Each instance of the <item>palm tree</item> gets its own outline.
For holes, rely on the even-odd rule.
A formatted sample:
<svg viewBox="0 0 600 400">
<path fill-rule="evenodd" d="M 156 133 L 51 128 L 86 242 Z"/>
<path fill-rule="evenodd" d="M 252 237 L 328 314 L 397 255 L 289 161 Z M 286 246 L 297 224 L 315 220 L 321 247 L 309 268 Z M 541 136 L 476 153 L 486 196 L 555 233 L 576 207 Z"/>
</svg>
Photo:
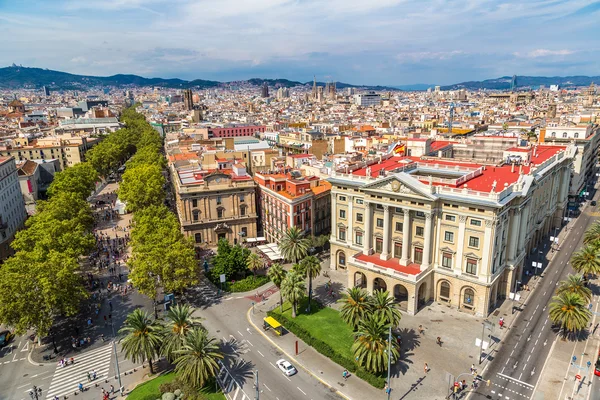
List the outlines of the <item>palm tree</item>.
<svg viewBox="0 0 600 400">
<path fill-rule="evenodd" d="M 187 333 L 183 347 L 176 352 L 175 369 L 179 377 L 185 382 L 198 389 L 202 388 L 210 379 L 214 377 L 220 368 L 217 360 L 225 358 L 213 338 L 208 336 L 207 331 L 199 327 L 195 327 Z"/>
<path fill-rule="evenodd" d="M 321 266 L 320 262 L 318 258 L 314 256 L 308 256 L 302 260 L 300 264 L 303 266 L 303 269 L 309 281 L 308 294 L 308 312 L 309 314 L 311 309 L 312 291 L 312 280 L 320 274 L 321 270 Z"/>
<path fill-rule="evenodd" d="M 394 327 L 398 325 L 401 319 L 401 313 L 393 298 L 390 296 L 389 291 L 377 290 L 376 289 L 370 299 L 370 307 L 374 314 L 380 316 L 385 323 L 390 324 Z"/>
<path fill-rule="evenodd" d="M 200 325 L 200 319 L 192 316 L 195 310 L 188 305 L 183 304 L 179 304 L 170 308 L 166 316 L 166 323 L 163 328 L 163 342 L 161 348 L 161 353 L 166 357 L 169 362 L 173 362 L 175 358 L 175 352 L 181 349 L 184 344 L 186 334 L 194 327 Z"/>
<path fill-rule="evenodd" d="M 342 319 L 355 330 L 357 328 L 358 324 L 366 315 L 370 309 L 370 298 L 366 290 L 358 287 L 354 287 L 347 290 L 347 291 L 338 302 L 342 303 L 341 314 Z"/>
<path fill-rule="evenodd" d="M 388 356 L 387 352 L 388 348 L 388 331 L 389 327 L 380 316 L 370 314 L 359 322 L 355 341 L 352 348 L 355 358 L 359 364 L 369 371 L 376 373 L 380 373 L 387 370 Z M 391 350 L 392 362 L 398 359 L 399 355 L 397 341 L 393 340 Z"/>
<path fill-rule="evenodd" d="M 596 222 L 585 232 L 584 236 L 583 243 L 587 245 L 592 245 L 596 247 L 597 247 L 600 242 L 600 223 Z"/>
<path fill-rule="evenodd" d="M 260 257 L 255 253 L 251 253 L 247 258 L 246 263 L 247 268 L 251 271 L 253 272 L 254 276 L 256 276 L 256 272 L 257 270 L 262 268 L 263 267 L 263 263 Z"/>
<path fill-rule="evenodd" d="M 291 270 L 287 275 L 283 281 L 281 285 L 281 291 L 284 298 L 289 301 L 292 306 L 292 318 L 296 318 L 296 312 L 297 306 L 300 301 L 303 297 L 306 289 L 304 281 L 302 276 Z"/>
<path fill-rule="evenodd" d="M 155 373 L 153 372 L 152 360 L 158 356 L 162 338 L 160 332 L 161 327 L 156 320 L 151 320 L 151 314 L 140 309 L 136 309 L 128 315 L 123 327 L 118 332 L 126 335 L 122 340 L 122 351 L 125 351 L 125 357 L 132 360 L 135 364 L 139 360 L 143 361 L 148 360 L 151 374 Z"/>
<path fill-rule="evenodd" d="M 597 249 L 591 245 L 589 245 L 584 247 L 575 253 L 571 258 L 571 263 L 573 268 L 578 272 L 584 274 L 596 274 L 600 273 L 600 257 Z"/>
<path fill-rule="evenodd" d="M 280 241 L 279 246 L 281 254 L 284 258 L 294 263 L 304 258 L 308 254 L 308 250 L 310 247 L 310 240 L 304 237 L 303 233 L 298 227 L 294 226 L 295 227 L 288 228 Z"/>
<path fill-rule="evenodd" d="M 592 293 L 590 289 L 585 285 L 585 281 L 582 275 L 573 275 L 569 274 L 566 281 L 562 281 L 557 291 L 557 295 L 564 293 L 573 293 L 579 295 L 585 302 L 589 302 L 592 298 Z"/>
<path fill-rule="evenodd" d="M 279 289 L 280 297 L 280 309 L 283 313 L 283 300 L 281 290 L 281 285 L 286 276 L 287 273 L 279 263 L 274 263 L 270 268 L 267 274 L 269 278 L 275 285 Z"/>
<path fill-rule="evenodd" d="M 566 292 L 552 298 L 554 302 L 550 303 L 549 316 L 553 323 L 559 324 L 565 333 L 577 333 L 586 327 L 591 317 L 591 312 L 585 306 L 584 300 L 577 294 Z"/>
</svg>

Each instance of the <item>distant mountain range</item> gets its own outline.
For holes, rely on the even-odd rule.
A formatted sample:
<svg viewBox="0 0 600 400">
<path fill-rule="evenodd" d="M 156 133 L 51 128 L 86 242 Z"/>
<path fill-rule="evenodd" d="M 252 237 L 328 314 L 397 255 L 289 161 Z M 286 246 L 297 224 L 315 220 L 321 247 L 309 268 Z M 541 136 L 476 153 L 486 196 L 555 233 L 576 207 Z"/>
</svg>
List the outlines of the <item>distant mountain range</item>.
<svg viewBox="0 0 600 400">
<path fill-rule="evenodd" d="M 121 74 L 105 77 L 79 75 L 46 69 L 18 66 L 14 65 L 8 67 L 0 68 L 0 89 L 33 88 L 40 88 L 45 85 L 51 89 L 84 90 L 91 87 L 106 86 L 126 87 L 131 86 L 156 86 L 170 88 L 198 88 L 202 89 L 235 84 L 241 82 L 222 82 L 198 79 L 189 81 L 180 79 L 146 78 L 135 75 L 127 75 Z M 313 81 L 307 82 L 292 81 L 285 79 L 265 79 L 253 78 L 245 82 L 261 87 L 266 81 L 270 87 L 290 87 L 308 85 L 312 85 Z M 371 90 L 394 90 L 394 87 L 354 85 L 340 82 L 336 82 L 336 88 L 341 89 L 349 87 L 365 88 Z M 320 86 L 325 86 L 324 82 L 316 82 Z"/>
<path fill-rule="evenodd" d="M 201 89 L 238 84 L 241 82 L 223 82 L 198 79 L 189 81 L 180 79 L 146 78 L 135 75 L 127 75 L 121 74 L 105 77 L 78 75 L 59 71 L 37 68 L 18 66 L 14 65 L 0 69 L 0 89 L 33 88 L 49 87 L 50 89 L 85 90 L 91 87 L 101 87 L 112 86 L 116 87 L 155 86 L 170 88 L 197 88 Z M 536 88 L 540 86 L 560 85 L 561 87 L 576 86 L 588 86 L 593 82 L 600 83 L 600 76 L 535 77 L 531 76 L 517 76 L 517 87 L 529 87 Z M 462 88 L 472 90 L 484 89 L 493 90 L 505 90 L 510 88 L 512 76 L 505 76 L 500 78 L 477 81 L 470 81 L 440 87 L 444 90 L 456 90 Z M 355 85 L 336 81 L 336 89 L 343 89 L 351 87 L 372 90 L 424 90 L 435 85 L 425 84 L 419 84 L 392 86 L 383 86 Z M 307 82 L 293 81 L 285 79 L 265 79 L 253 78 L 243 82 L 258 86 L 262 86 L 265 82 L 271 87 L 289 87 L 312 85 L 312 81 Z M 320 86 L 325 86 L 325 82 L 316 82 Z"/>
</svg>

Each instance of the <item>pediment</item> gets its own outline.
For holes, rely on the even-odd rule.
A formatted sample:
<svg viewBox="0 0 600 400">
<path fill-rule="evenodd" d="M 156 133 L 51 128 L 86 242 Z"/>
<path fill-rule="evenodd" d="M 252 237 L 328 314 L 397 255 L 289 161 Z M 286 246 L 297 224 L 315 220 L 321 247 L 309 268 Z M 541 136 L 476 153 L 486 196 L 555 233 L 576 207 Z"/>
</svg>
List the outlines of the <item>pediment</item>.
<svg viewBox="0 0 600 400">
<path fill-rule="evenodd" d="M 376 181 L 363 186 L 363 190 L 366 192 L 385 192 L 391 195 L 402 196 L 406 196 L 418 198 L 429 201 L 433 200 L 437 197 L 433 194 L 432 194 L 429 186 L 424 184 L 418 180 L 403 172 L 380 178 Z"/>
</svg>

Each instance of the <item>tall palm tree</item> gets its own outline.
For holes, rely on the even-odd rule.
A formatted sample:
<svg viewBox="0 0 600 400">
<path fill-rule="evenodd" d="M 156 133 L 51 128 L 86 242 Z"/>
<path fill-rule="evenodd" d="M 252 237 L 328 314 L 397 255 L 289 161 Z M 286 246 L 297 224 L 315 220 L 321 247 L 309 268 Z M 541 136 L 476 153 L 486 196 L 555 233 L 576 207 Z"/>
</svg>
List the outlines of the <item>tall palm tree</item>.
<svg viewBox="0 0 600 400">
<path fill-rule="evenodd" d="M 566 334 L 569 333 L 574 334 L 584 329 L 587 325 L 591 317 L 591 313 L 587 308 L 583 299 L 577 294 L 565 292 L 561 294 L 553 297 L 553 301 L 550 305 L 549 312 L 549 316 L 553 323 L 559 324 Z"/>
<path fill-rule="evenodd" d="M 295 263 L 302 259 L 308 254 L 308 250 L 310 247 L 310 240 L 304 236 L 304 234 L 299 227 L 293 226 L 295 227 L 288 228 L 280 241 L 279 246 L 281 254 L 284 258 L 294 263 Z"/>
<path fill-rule="evenodd" d="M 385 323 L 390 324 L 394 327 L 398 325 L 401 319 L 401 313 L 393 298 L 390 296 L 389 291 L 375 290 L 370 299 L 370 307 L 372 312 L 382 318 Z"/>
<path fill-rule="evenodd" d="M 158 356 L 162 338 L 160 332 L 161 328 L 156 320 L 151 320 L 151 314 L 141 309 L 136 309 L 128 315 L 123 327 L 119 331 L 120 334 L 125 334 L 125 336 L 121 341 L 122 345 L 122 349 L 125 353 L 125 357 L 135 362 L 148 360 L 150 369 L 150 373 L 154 373 L 153 369 L 152 360 Z"/>
<path fill-rule="evenodd" d="M 297 306 L 303 297 L 306 289 L 304 281 L 302 276 L 291 270 L 287 275 L 283 281 L 281 285 L 281 291 L 284 298 L 289 301 L 292 306 L 292 318 L 296 317 Z"/>
<path fill-rule="evenodd" d="M 352 346 L 352 350 L 359 365 L 364 366 L 366 370 L 376 373 L 380 373 L 387 370 L 388 356 L 388 331 L 389 327 L 380 316 L 370 314 L 359 322 L 355 341 Z M 399 356 L 397 341 L 393 340 L 391 344 L 391 352 L 392 362 L 395 362 Z"/>
<path fill-rule="evenodd" d="M 214 338 L 208 336 L 207 331 L 199 327 L 195 327 L 187 333 L 183 347 L 176 352 L 175 369 L 179 377 L 185 382 L 198 389 L 202 388 L 210 379 L 214 377 L 220 368 L 217 361 L 224 358 Z"/>
<path fill-rule="evenodd" d="M 286 276 L 287 273 L 279 263 L 274 263 L 269 269 L 267 273 L 268 278 L 272 281 L 279 290 L 280 298 L 280 309 L 283 313 L 283 300 L 281 290 L 281 285 Z"/>
<path fill-rule="evenodd" d="M 195 326 L 200 326 L 200 319 L 192 316 L 195 310 L 187 304 L 178 304 L 170 308 L 166 316 L 166 322 L 163 328 L 163 342 L 161 348 L 161 353 L 166 357 L 169 362 L 173 362 L 177 351 L 181 349 L 185 341 L 186 334 Z"/>
<path fill-rule="evenodd" d="M 347 291 L 338 302 L 342 303 L 341 314 L 342 319 L 355 330 L 357 328 L 358 324 L 366 315 L 370 310 L 370 298 L 366 290 L 358 287 L 354 287 L 347 290 Z"/>
<path fill-rule="evenodd" d="M 573 275 L 569 274 L 566 280 L 561 282 L 557 291 L 558 296 L 563 293 L 573 293 L 578 295 L 586 302 L 590 302 L 592 297 L 592 293 L 590 289 L 585 285 L 585 281 L 582 275 Z"/>
<path fill-rule="evenodd" d="M 583 240 L 583 243 L 587 245 L 591 245 L 597 248 L 599 243 L 600 245 L 600 222 L 596 222 L 585 232 Z"/>
<path fill-rule="evenodd" d="M 300 264 L 303 266 L 303 270 L 307 277 L 309 282 L 308 293 L 308 312 L 309 314 L 311 309 L 312 291 L 312 280 L 318 276 L 321 271 L 321 266 L 320 262 L 318 258 L 314 256 L 308 256 L 302 260 Z"/>
<path fill-rule="evenodd" d="M 260 257 L 256 253 L 252 252 L 247 258 L 246 263 L 247 268 L 251 271 L 253 272 L 254 276 L 256 276 L 256 271 L 262 268 L 263 267 L 263 263 Z"/>
<path fill-rule="evenodd" d="M 600 273 L 600 254 L 597 248 L 591 245 L 587 245 L 575 253 L 571 258 L 571 263 L 573 268 L 578 272 L 584 274 L 596 274 Z"/>
</svg>

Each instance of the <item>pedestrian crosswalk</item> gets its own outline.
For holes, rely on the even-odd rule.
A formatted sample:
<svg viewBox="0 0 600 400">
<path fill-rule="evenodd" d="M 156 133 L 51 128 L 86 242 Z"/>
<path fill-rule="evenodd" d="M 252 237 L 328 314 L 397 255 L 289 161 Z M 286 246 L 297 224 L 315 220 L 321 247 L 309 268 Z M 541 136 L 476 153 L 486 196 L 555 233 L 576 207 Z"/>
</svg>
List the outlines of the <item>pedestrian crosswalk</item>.
<svg viewBox="0 0 600 400">
<path fill-rule="evenodd" d="M 54 398 L 54 396 L 60 397 L 71 394 L 77 391 L 79 382 L 86 388 L 93 386 L 95 382 L 103 382 L 108 376 L 113 350 L 112 343 L 74 357 L 74 363 L 64 367 L 58 365 L 54 373 L 49 389 L 46 391 L 47 395 L 47 399 Z M 96 373 L 96 380 L 89 383 L 87 374 L 93 371 Z"/>
<path fill-rule="evenodd" d="M 217 375 L 217 380 L 223 392 L 228 400 L 249 400 L 251 399 L 244 391 L 235 379 L 222 362 L 218 361 L 221 367 Z"/>
</svg>

